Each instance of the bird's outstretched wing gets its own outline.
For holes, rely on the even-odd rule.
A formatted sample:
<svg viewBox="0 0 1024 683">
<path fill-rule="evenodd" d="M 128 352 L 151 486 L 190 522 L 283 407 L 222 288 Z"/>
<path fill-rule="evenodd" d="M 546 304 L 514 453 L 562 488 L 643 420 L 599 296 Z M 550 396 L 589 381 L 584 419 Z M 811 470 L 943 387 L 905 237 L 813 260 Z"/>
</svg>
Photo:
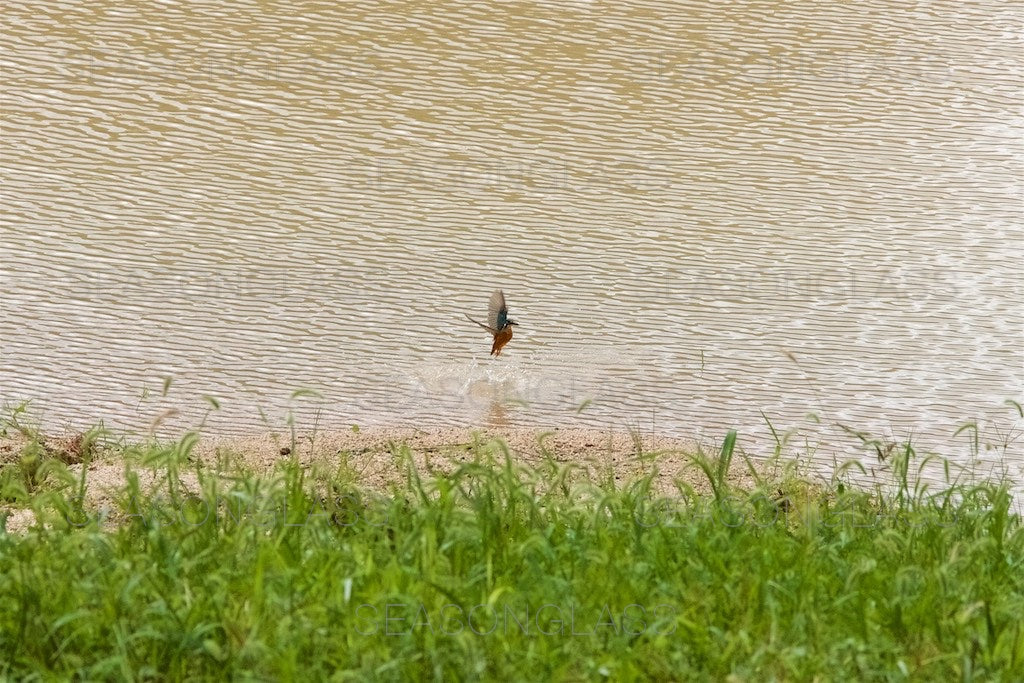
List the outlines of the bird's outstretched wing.
<svg viewBox="0 0 1024 683">
<path fill-rule="evenodd" d="M 488 316 L 488 322 L 493 331 L 497 331 L 503 329 L 506 325 L 508 314 L 507 308 L 502 290 L 499 289 L 494 291 L 490 298 Z"/>
</svg>

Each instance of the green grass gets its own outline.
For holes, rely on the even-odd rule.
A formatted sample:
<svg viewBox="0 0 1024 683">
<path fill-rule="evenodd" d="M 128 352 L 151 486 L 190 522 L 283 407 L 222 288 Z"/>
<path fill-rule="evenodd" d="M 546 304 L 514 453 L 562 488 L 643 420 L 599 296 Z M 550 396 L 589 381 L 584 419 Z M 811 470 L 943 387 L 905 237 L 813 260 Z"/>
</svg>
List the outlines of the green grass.
<svg viewBox="0 0 1024 683">
<path fill-rule="evenodd" d="M 479 444 L 474 459 L 443 476 L 417 470 L 400 446 L 395 452 L 406 473 L 404 483 L 385 493 L 358 488 L 349 471 L 307 471 L 286 457 L 272 476 L 259 477 L 228 461 L 201 466 L 190 456 L 193 434 L 176 443 L 122 446 L 127 478 L 107 521 L 75 504 L 86 482 L 30 441 L 22 458 L 0 470 L 0 501 L 31 509 L 44 524 L 16 533 L 0 529 L 0 676 L 14 678 L 215 678 L 379 680 L 796 680 L 1022 680 L 1024 673 L 1024 528 L 1003 485 L 953 486 L 939 493 L 910 487 L 905 476 L 891 489 L 868 491 L 839 483 L 822 490 L 794 480 L 762 481 L 754 491 L 731 490 L 725 476 L 736 439 L 731 433 L 714 456 L 694 456 L 714 491 L 703 498 L 684 485 L 669 499 L 652 494 L 650 476 L 619 486 L 613 479 L 590 481 L 554 460 L 523 467 L 499 441 Z M 157 483 L 145 488 L 134 472 L 146 465 L 162 473 Z"/>
</svg>

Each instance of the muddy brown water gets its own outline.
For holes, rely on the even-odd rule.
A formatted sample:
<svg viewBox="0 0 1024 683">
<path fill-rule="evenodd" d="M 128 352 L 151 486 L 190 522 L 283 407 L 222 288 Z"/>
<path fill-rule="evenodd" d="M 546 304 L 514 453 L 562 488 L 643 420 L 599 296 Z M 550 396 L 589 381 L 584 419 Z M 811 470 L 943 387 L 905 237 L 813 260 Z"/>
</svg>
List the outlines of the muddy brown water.
<svg viewBox="0 0 1024 683">
<path fill-rule="evenodd" d="M 303 429 L 374 425 L 578 426 L 651 431 L 714 441 L 733 427 L 751 452 L 771 452 L 773 428 L 822 461 L 877 457 L 843 426 L 883 440 L 903 441 L 1024 480 L 1021 421 L 1009 401 L 1024 399 L 1024 301 L 1021 167 L 1024 162 L 1019 8 L 996 2 L 809 4 L 772 2 L 420 3 L 384 3 L 27 3 L 4 10 L 3 51 L 0 396 L 7 405 L 28 400 L 47 426 L 76 430 L 100 420 L 117 429 L 173 434 L 202 423 L 210 434 L 243 434 L 296 422 Z M 488 358 L 489 340 L 463 316 L 484 317 L 488 295 L 501 286 L 520 325 L 501 358 Z M 953 433 L 970 420 L 980 425 L 978 453 L 969 431 Z"/>
</svg>

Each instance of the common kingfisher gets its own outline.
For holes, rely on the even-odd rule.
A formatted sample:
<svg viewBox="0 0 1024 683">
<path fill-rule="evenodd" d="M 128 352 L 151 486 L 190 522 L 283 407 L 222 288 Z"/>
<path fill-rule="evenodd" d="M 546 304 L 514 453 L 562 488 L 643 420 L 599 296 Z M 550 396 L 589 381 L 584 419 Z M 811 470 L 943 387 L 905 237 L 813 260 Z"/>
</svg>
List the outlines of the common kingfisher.
<svg viewBox="0 0 1024 683">
<path fill-rule="evenodd" d="M 516 322 L 508 318 L 508 310 L 503 293 L 500 289 L 494 291 L 490 298 L 488 314 L 488 324 L 484 324 L 474 320 L 467 315 L 467 319 L 482 327 L 493 335 L 493 343 L 490 355 L 498 356 L 505 345 L 512 339 L 513 333 L 512 326 L 517 326 Z"/>
</svg>

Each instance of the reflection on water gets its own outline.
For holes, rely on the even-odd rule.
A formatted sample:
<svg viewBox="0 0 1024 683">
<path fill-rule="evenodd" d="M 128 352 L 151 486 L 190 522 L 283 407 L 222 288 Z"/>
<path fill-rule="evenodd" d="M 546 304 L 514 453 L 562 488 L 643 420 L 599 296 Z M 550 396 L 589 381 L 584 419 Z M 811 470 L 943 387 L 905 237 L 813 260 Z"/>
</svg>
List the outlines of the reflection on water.
<svg viewBox="0 0 1024 683">
<path fill-rule="evenodd" d="M 773 443 L 765 415 L 780 433 L 798 426 L 826 460 L 867 452 L 839 424 L 901 440 L 909 435 L 948 454 L 970 452 L 957 426 L 976 418 L 990 435 L 1015 423 L 1006 399 L 1022 400 L 1022 343 L 1021 84 L 1013 8 L 996 2 L 946 3 L 914 8 L 886 0 L 846 7 L 772 3 L 686 4 L 635 1 L 513 5 L 503 3 L 280 6 L 274 4 L 28 5 L 6 11 L 3 126 L 3 231 L 0 392 L 6 402 L 33 398 L 51 425 L 79 425 L 103 418 L 116 427 L 143 429 L 167 407 L 181 410 L 162 425 L 169 432 L 198 423 L 212 395 L 221 401 L 206 428 L 231 433 L 282 423 L 287 414 L 328 427 L 367 423 L 636 426 L 713 440 L 733 426 L 751 450 Z M 502 286 L 520 327 L 501 359 L 487 358 L 488 343 L 463 315 L 483 316 L 489 291 Z M 996 454 L 1022 477 L 1019 440 Z M 290 397 L 298 388 L 315 389 L 322 398 Z"/>
</svg>

